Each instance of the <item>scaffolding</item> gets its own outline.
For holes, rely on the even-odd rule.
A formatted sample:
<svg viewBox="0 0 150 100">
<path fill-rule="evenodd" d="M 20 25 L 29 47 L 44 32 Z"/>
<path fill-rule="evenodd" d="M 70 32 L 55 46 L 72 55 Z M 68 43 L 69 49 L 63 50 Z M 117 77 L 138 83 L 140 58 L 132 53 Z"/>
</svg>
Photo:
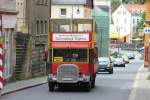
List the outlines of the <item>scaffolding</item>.
<svg viewBox="0 0 150 100">
<path fill-rule="evenodd" d="M 110 22 L 109 17 L 109 7 L 107 6 L 95 6 L 93 13 L 93 18 L 95 19 L 96 23 L 96 28 L 95 30 L 97 39 L 96 37 L 96 39 L 98 47 L 98 53 L 99 55 L 97 56 L 101 57 L 104 57 L 109 56 L 109 41 L 110 43 L 109 34 L 109 20 Z"/>
</svg>

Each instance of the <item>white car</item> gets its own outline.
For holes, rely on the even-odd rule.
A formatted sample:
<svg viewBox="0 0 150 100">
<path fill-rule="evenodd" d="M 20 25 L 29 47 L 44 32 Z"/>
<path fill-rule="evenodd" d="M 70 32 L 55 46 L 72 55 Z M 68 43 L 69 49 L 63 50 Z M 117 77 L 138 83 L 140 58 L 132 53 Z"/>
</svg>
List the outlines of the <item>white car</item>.
<svg viewBox="0 0 150 100">
<path fill-rule="evenodd" d="M 116 66 L 125 67 L 125 63 L 123 59 L 124 58 L 116 58 L 114 62 L 114 66 Z"/>
</svg>

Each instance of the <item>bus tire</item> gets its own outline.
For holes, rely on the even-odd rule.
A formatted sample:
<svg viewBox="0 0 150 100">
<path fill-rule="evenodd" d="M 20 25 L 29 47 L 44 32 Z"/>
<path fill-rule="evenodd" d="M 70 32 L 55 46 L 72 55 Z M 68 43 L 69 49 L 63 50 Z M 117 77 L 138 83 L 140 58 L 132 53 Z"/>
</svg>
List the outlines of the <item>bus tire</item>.
<svg viewBox="0 0 150 100">
<path fill-rule="evenodd" d="M 49 85 L 49 92 L 53 92 L 55 88 L 55 84 L 50 82 L 49 83 L 48 87 Z"/>
<path fill-rule="evenodd" d="M 85 91 L 89 92 L 91 89 L 91 82 L 87 82 L 86 84 L 85 82 Z"/>
<path fill-rule="evenodd" d="M 95 88 L 95 78 L 91 83 L 91 88 Z"/>
</svg>

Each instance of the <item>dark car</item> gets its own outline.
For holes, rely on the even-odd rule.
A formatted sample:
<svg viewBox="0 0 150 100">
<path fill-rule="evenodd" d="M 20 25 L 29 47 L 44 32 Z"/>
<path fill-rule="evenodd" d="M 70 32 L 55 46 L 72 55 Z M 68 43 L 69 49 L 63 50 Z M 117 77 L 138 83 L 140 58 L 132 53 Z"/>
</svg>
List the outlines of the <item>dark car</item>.
<svg viewBox="0 0 150 100">
<path fill-rule="evenodd" d="M 99 57 L 98 59 L 99 65 L 98 72 L 109 72 L 109 74 L 113 74 L 113 64 L 110 59 L 109 57 Z"/>
</svg>

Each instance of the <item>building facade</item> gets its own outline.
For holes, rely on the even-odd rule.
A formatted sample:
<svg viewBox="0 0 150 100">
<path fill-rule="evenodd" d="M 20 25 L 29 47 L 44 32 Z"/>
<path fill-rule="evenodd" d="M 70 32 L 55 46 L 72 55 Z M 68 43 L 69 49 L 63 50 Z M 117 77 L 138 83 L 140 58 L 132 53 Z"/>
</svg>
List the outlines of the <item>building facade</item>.
<svg viewBox="0 0 150 100">
<path fill-rule="evenodd" d="M 16 63 L 15 70 L 16 68 L 15 78 L 17 79 L 33 77 L 44 75 L 46 72 L 46 67 L 44 59 L 44 52 L 45 52 L 47 48 L 48 32 L 48 20 L 50 17 L 50 0 L 16 0 L 17 9 L 19 12 L 18 16 L 17 17 L 17 26 L 16 45 L 16 52 L 19 54 L 16 54 Z"/>
<path fill-rule="evenodd" d="M 69 20 L 76 19 L 91 19 L 92 17 L 92 12 L 93 4 L 92 0 L 60 0 L 62 1 L 58 0 L 52 0 L 51 3 L 51 12 L 57 12 L 55 13 L 51 13 L 51 19 L 71 19 Z M 78 27 L 78 31 L 82 31 L 86 32 L 87 31 L 92 30 L 91 27 L 91 25 L 85 24 L 83 25 L 79 25 Z M 67 32 L 68 31 L 70 30 L 70 27 L 66 25 L 61 27 L 63 28 L 62 29 Z"/>
<path fill-rule="evenodd" d="M 56 18 L 92 18 L 92 11 L 91 9 L 93 5 L 92 0 L 52 0 L 52 2 L 51 11 L 55 11 L 57 13 L 52 13 L 51 16 L 52 20 L 54 18 L 58 19 Z"/>
<path fill-rule="evenodd" d="M 3 76 L 6 82 L 7 81 L 8 81 L 12 79 L 13 78 L 15 63 L 15 53 L 16 55 L 15 50 L 15 37 L 14 37 L 16 33 L 16 17 L 17 13 L 16 8 L 16 1 L 14 0 L 0 0 L 0 10 L 1 24 L 1 28 L 0 41 L 2 42 L 3 48 L 3 63 L 2 61 L 4 69 L 3 72 Z"/>
<path fill-rule="evenodd" d="M 116 34 L 124 36 L 124 40 L 127 42 L 131 43 L 132 41 L 132 39 L 137 32 L 137 26 L 139 21 L 140 23 L 141 17 L 141 12 L 142 14 L 145 10 L 145 6 L 144 5 L 136 4 L 123 4 L 121 5 L 113 12 L 112 17 L 114 23 L 115 31 Z"/>
</svg>

